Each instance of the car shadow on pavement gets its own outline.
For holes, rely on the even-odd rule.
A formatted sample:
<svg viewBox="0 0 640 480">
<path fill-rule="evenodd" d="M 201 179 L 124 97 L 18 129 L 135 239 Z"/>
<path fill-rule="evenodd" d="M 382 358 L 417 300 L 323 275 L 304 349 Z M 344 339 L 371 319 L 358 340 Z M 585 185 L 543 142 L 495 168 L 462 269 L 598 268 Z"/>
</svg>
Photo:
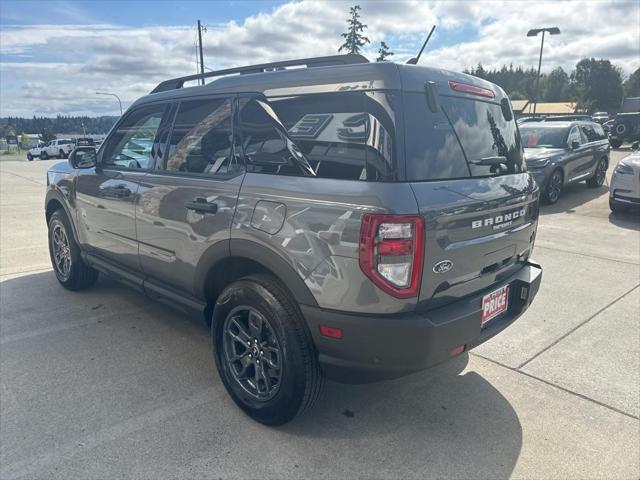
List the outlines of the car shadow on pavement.
<svg viewBox="0 0 640 480">
<path fill-rule="evenodd" d="M 640 231 L 640 208 L 636 208 L 635 210 L 628 210 L 609 214 L 609 222 L 619 227 L 636 231 Z"/>
<path fill-rule="evenodd" d="M 124 419 L 144 415 L 150 404 L 162 412 L 172 405 L 180 406 L 186 397 L 212 390 L 211 399 L 196 409 L 182 411 L 183 418 L 163 421 L 161 446 L 174 450 L 174 437 L 189 439 L 195 429 L 203 437 L 189 447 L 194 462 L 210 459 L 222 438 L 242 444 L 257 455 L 267 442 L 274 456 L 295 453 L 301 468 L 316 468 L 318 472 L 344 472 L 344 477 L 411 478 L 509 478 L 522 448 L 522 429 L 518 416 L 507 399 L 486 378 L 467 368 L 468 353 L 434 368 L 401 379 L 366 385 L 346 385 L 328 382 L 314 407 L 289 424 L 276 428 L 259 425 L 244 415 L 227 396 L 214 368 L 207 327 L 195 319 L 190 319 L 102 275 L 93 290 L 70 293 L 58 285 L 51 270 L 4 280 L 0 285 L 2 312 L 0 316 L 6 388 L 16 396 L 2 406 L 14 426 L 6 432 L 15 432 L 16 449 L 5 452 L 7 465 L 22 457 L 28 444 L 39 466 L 33 472 L 63 461 L 52 453 L 56 442 L 85 442 L 92 438 L 101 439 Z M 85 456 L 81 463 L 93 458 L 97 470 L 117 467 L 108 458 Z M 242 466 L 245 449 L 229 449 L 227 462 Z M 98 411 L 101 419 L 89 434 L 78 432 L 76 426 L 88 423 Z M 173 465 L 184 461 L 187 448 L 157 462 Z M 121 459 L 124 466 L 138 458 L 135 451 Z M 152 422 L 142 438 L 155 438 Z M 247 478 L 256 474 L 240 469 L 235 474 Z M 116 442 L 132 442 L 127 433 Z M 320 464 L 330 458 L 338 467 Z M 47 410 L 48 415 L 36 415 L 34 411 Z"/>
<path fill-rule="evenodd" d="M 312 410 L 290 424 L 280 428 L 285 432 L 302 437 L 323 437 L 360 445 L 375 439 L 384 439 L 385 450 L 378 451 L 396 478 L 508 478 L 513 470 L 522 446 L 522 428 L 515 411 L 501 393 L 477 372 L 470 371 L 460 374 L 468 363 L 468 353 L 456 359 L 426 371 L 395 380 L 366 385 L 346 385 L 329 382 Z M 422 471 L 406 470 L 414 465 L 422 465 Z M 369 456 L 370 452 L 361 451 L 359 455 Z M 363 465 L 360 471 L 365 473 L 367 466 Z"/>
<path fill-rule="evenodd" d="M 608 182 L 602 186 L 597 188 L 590 188 L 583 182 L 578 183 L 565 186 L 557 203 L 550 205 L 540 204 L 540 215 L 563 213 L 575 213 L 577 207 L 596 199 L 604 195 L 608 195 Z"/>
</svg>

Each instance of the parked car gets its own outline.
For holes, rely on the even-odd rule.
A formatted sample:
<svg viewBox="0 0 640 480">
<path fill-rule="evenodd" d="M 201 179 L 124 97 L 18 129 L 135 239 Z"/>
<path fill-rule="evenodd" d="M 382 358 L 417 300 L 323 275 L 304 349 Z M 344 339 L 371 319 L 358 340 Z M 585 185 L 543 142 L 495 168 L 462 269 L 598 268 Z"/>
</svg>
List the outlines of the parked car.
<svg viewBox="0 0 640 480">
<path fill-rule="evenodd" d="M 612 212 L 617 212 L 631 208 L 640 209 L 640 152 L 637 151 L 621 160 L 613 171 L 609 189 L 609 204 Z"/>
<path fill-rule="evenodd" d="M 517 119 L 517 124 L 520 125 L 524 123 L 533 122 L 537 122 L 542 121 L 543 117 L 538 117 L 540 116 L 536 117 L 521 117 Z"/>
<path fill-rule="evenodd" d="M 43 149 L 46 143 L 42 142 L 38 142 L 38 144 L 27 151 L 27 160 L 30 161 L 34 160 L 34 158 L 39 158 Z"/>
<path fill-rule="evenodd" d="M 562 122 L 573 121 L 586 121 L 590 122 L 593 121 L 591 116 L 586 114 L 564 114 L 562 115 L 553 115 L 545 117 L 542 121 L 549 122 L 558 121 Z"/>
<path fill-rule="evenodd" d="M 625 142 L 633 142 L 640 141 L 640 112 L 630 112 L 626 113 L 617 113 L 613 124 L 610 131 L 610 143 L 613 148 L 619 148 Z"/>
<path fill-rule="evenodd" d="M 47 160 L 49 158 L 66 158 L 73 149 L 74 147 L 74 141 L 71 139 L 56 139 L 31 149 L 27 152 L 27 159 L 30 161 L 38 157 L 43 160 Z"/>
<path fill-rule="evenodd" d="M 606 112 L 595 112 L 592 116 L 593 121 L 602 125 L 609 120 L 609 114 Z"/>
<path fill-rule="evenodd" d="M 526 164 L 531 174 L 541 188 L 543 202 L 550 204 L 557 203 L 564 185 L 585 180 L 589 187 L 598 187 L 603 184 L 608 166 L 610 146 L 605 133 L 601 126 L 594 122 L 550 122 L 528 123 L 519 127 L 525 151 Z"/>
<path fill-rule="evenodd" d="M 537 228 L 539 189 L 526 170 L 520 137 L 508 99 L 501 87 L 468 75 L 419 66 L 369 62 L 360 55 L 346 55 L 251 66 L 168 80 L 134 103 L 114 127 L 99 150 L 78 146 L 67 161 L 49 168 L 46 204 L 50 252 L 56 278 L 65 288 L 76 290 L 91 287 L 100 272 L 108 273 L 156 299 L 162 299 L 210 323 L 215 360 L 222 382 L 237 405 L 257 421 L 273 425 L 287 422 L 315 401 L 324 377 L 350 382 L 368 382 L 407 375 L 452 358 L 491 338 L 518 318 L 532 302 L 540 285 L 542 268 L 530 259 Z M 215 78 L 205 85 L 182 89 L 185 81 Z"/>
<path fill-rule="evenodd" d="M 609 120 L 603 123 L 602 124 L 603 129 L 608 136 L 610 133 L 610 131 L 615 121 L 615 120 L 611 119 L 613 120 Z"/>
<path fill-rule="evenodd" d="M 96 145 L 95 141 L 92 138 L 89 137 L 85 138 L 79 138 L 75 139 L 75 143 L 74 141 L 75 146 L 94 146 Z"/>
</svg>

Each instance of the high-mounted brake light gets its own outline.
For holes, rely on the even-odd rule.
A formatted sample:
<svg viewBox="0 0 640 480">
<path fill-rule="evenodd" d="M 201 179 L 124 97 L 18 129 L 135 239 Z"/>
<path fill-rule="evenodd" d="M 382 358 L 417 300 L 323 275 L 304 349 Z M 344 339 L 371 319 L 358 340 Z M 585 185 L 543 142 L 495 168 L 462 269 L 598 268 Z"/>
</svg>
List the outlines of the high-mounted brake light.
<svg viewBox="0 0 640 480">
<path fill-rule="evenodd" d="M 480 87 L 473 85 L 450 80 L 448 83 L 450 88 L 453 90 L 477 96 L 488 98 L 495 98 L 495 93 L 491 89 Z"/>
<path fill-rule="evenodd" d="M 406 298 L 418 296 L 421 281 L 424 246 L 424 219 L 418 215 L 393 215 L 363 214 L 362 221 L 359 248 L 359 263 L 362 271 L 369 278 L 381 289 L 391 295 L 398 298 Z"/>
</svg>

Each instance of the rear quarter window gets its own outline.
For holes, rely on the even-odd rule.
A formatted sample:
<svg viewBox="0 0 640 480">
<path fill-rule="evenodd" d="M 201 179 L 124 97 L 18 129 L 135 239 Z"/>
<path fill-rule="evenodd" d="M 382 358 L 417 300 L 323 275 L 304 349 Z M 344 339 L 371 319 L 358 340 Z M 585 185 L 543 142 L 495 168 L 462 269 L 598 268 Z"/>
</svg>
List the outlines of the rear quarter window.
<svg viewBox="0 0 640 480">
<path fill-rule="evenodd" d="M 311 175 L 322 178 L 369 181 L 391 181 L 397 179 L 397 169 L 395 137 L 395 118 L 393 94 L 382 92 L 338 92 L 327 94 L 316 94 L 268 98 L 268 104 L 258 100 L 240 100 L 239 111 L 240 128 L 245 159 L 250 172 L 280 175 Z"/>
</svg>

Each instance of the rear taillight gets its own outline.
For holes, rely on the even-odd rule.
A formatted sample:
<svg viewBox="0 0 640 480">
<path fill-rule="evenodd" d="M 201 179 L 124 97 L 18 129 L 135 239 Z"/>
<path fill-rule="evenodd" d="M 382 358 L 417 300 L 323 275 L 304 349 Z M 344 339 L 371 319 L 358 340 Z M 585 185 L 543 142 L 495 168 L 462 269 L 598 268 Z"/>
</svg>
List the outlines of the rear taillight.
<svg viewBox="0 0 640 480">
<path fill-rule="evenodd" d="M 398 298 L 405 298 L 417 296 L 419 292 L 421 279 L 424 248 L 424 219 L 417 215 L 392 215 L 364 214 L 362 218 L 359 247 L 359 264 L 365 275 L 369 278 L 380 288 L 391 295 Z"/>
</svg>

